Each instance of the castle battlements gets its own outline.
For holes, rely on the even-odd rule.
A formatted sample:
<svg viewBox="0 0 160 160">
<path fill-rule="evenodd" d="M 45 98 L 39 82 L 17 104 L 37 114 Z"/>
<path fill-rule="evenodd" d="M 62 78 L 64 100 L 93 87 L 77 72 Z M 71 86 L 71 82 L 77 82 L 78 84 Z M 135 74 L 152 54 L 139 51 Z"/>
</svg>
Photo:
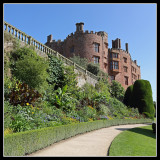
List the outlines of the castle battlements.
<svg viewBox="0 0 160 160">
<path fill-rule="evenodd" d="M 74 55 L 78 55 L 83 58 L 87 58 L 88 62 L 92 62 L 96 64 L 99 64 L 101 70 L 102 70 L 106 73 L 111 77 L 111 80 L 116 80 L 120 82 L 125 89 L 130 85 L 133 84 L 136 79 L 140 79 L 140 66 L 137 65 L 137 61 L 135 60 L 133 61 L 129 52 L 128 45 L 128 43 L 125 43 L 125 50 L 121 48 L 121 40 L 118 38 L 114 40 L 112 40 L 112 47 L 108 49 L 108 35 L 109 34 L 104 31 L 99 31 L 94 32 L 93 30 L 89 31 L 87 30 L 83 30 L 84 24 L 83 22 L 79 22 L 81 23 L 76 23 L 76 31 L 69 34 L 63 41 L 61 40 L 52 40 L 52 35 L 48 35 L 46 45 L 51 48 L 55 50 L 64 56 L 68 58 L 73 56 Z"/>
</svg>

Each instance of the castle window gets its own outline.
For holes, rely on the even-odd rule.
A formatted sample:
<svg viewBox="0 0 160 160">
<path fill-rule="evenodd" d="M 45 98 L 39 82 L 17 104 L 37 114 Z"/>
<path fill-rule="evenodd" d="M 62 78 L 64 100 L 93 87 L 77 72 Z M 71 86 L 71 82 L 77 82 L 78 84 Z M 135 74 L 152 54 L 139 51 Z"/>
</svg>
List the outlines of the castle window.
<svg viewBox="0 0 160 160">
<path fill-rule="evenodd" d="M 115 80 L 115 76 L 111 75 L 110 77 L 111 81 Z"/>
<path fill-rule="evenodd" d="M 111 58 L 118 58 L 118 53 L 111 53 Z"/>
<path fill-rule="evenodd" d="M 127 72 L 128 67 L 124 66 L 124 72 Z"/>
<path fill-rule="evenodd" d="M 125 84 L 126 85 L 128 85 L 128 77 L 124 76 Z"/>
<path fill-rule="evenodd" d="M 125 63 L 127 63 L 127 58 L 123 57 Z"/>
<path fill-rule="evenodd" d="M 104 67 L 106 70 L 107 64 L 107 63 L 104 63 Z"/>
<path fill-rule="evenodd" d="M 134 67 L 132 66 L 131 70 L 134 71 Z"/>
<path fill-rule="evenodd" d="M 99 60 L 100 58 L 95 56 L 94 59 L 94 64 L 99 64 Z"/>
<path fill-rule="evenodd" d="M 99 44 L 98 43 L 94 43 L 94 48 L 95 52 L 98 52 L 99 54 Z"/>
<path fill-rule="evenodd" d="M 119 69 L 119 66 L 118 61 L 112 61 L 110 64 L 110 69 Z"/>
<path fill-rule="evenodd" d="M 74 47 L 73 45 L 70 49 L 70 53 L 74 53 Z"/>
</svg>

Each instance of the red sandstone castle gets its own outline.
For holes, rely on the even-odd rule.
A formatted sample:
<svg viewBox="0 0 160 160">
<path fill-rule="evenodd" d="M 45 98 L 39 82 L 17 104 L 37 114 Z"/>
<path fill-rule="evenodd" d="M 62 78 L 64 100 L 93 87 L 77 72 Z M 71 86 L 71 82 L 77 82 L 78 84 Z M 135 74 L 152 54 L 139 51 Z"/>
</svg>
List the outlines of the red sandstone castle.
<svg viewBox="0 0 160 160">
<path fill-rule="evenodd" d="M 102 70 L 109 75 L 111 81 L 115 80 L 121 83 L 122 86 L 126 89 L 128 86 L 133 84 L 135 80 L 140 79 L 141 77 L 140 68 L 137 64 L 136 60 L 132 61 L 131 56 L 128 49 L 128 43 L 125 44 L 126 48 L 126 50 L 121 49 L 121 43 L 120 39 L 112 40 L 112 48 L 108 48 L 108 35 L 106 32 L 102 31 L 97 32 L 93 33 L 93 31 L 88 32 L 88 30 L 87 29 L 84 33 L 83 27 L 84 23 L 80 22 L 82 23 L 76 23 L 76 32 L 72 33 L 69 35 L 67 37 L 64 41 L 58 40 L 59 41 L 52 40 L 52 35 L 47 36 L 47 41 L 45 45 L 46 45 L 64 56 L 68 58 L 73 56 L 74 53 L 74 55 L 78 55 L 83 58 L 87 58 L 89 63 L 90 62 L 99 63 L 101 70 Z"/>
</svg>

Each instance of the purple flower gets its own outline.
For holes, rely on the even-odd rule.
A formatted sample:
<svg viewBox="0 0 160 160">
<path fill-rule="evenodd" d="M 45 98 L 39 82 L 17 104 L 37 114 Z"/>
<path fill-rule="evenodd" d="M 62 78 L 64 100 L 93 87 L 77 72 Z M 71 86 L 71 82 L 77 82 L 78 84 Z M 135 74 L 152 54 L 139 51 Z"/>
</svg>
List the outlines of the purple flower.
<svg viewBox="0 0 160 160">
<path fill-rule="evenodd" d="M 106 116 L 105 117 L 106 119 L 110 119 Z"/>
</svg>

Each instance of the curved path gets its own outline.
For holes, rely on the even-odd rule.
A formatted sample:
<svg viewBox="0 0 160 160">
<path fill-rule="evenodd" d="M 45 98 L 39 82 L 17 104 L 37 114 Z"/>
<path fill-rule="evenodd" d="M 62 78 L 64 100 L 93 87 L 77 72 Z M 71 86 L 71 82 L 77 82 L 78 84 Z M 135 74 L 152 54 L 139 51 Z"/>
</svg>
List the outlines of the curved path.
<svg viewBox="0 0 160 160">
<path fill-rule="evenodd" d="M 75 136 L 70 138 L 53 144 L 43 149 L 33 153 L 27 156 L 37 157 L 40 156 L 55 156 L 66 157 L 68 156 L 79 157 L 77 156 L 82 157 L 90 156 L 88 157 L 95 156 L 107 156 L 107 152 L 111 143 L 116 136 L 123 131 L 129 129 L 137 127 L 149 125 L 147 124 L 128 124 L 130 125 L 125 125 L 113 126 L 106 128 L 104 128 L 89 132 Z"/>
</svg>

